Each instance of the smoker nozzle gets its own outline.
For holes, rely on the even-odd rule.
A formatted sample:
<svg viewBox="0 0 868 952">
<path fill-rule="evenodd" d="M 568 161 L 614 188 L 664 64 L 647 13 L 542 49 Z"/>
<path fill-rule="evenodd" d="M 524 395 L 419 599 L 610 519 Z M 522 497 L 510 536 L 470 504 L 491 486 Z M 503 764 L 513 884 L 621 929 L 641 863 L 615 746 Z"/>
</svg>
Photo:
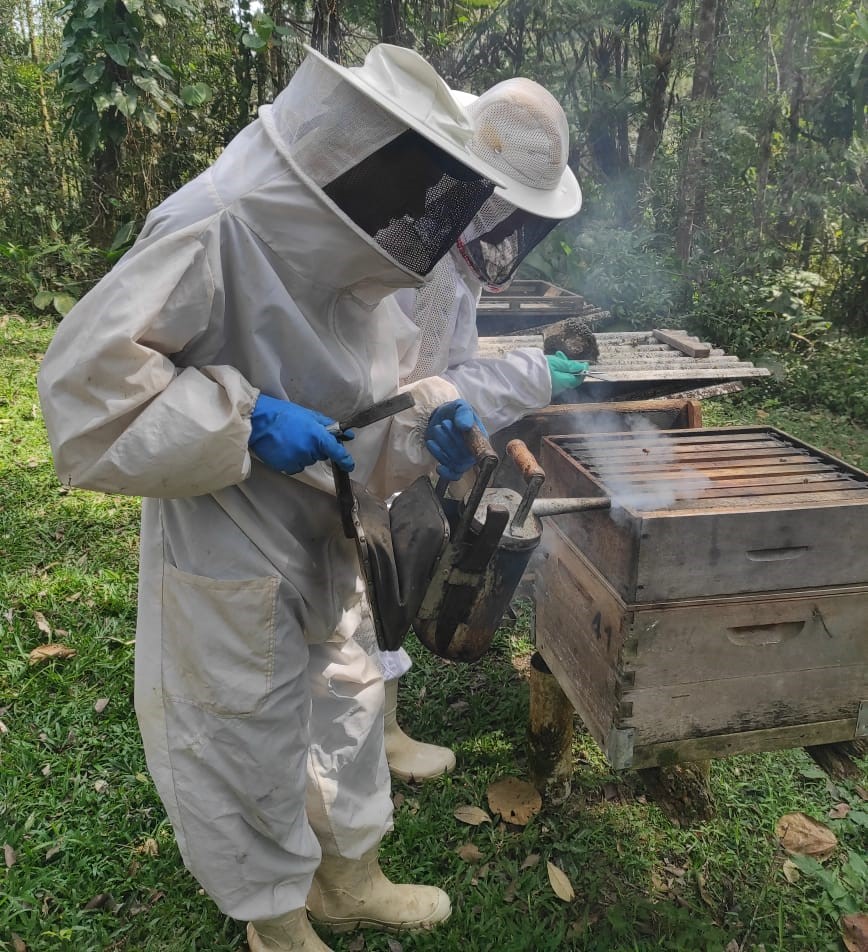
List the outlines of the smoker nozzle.
<svg viewBox="0 0 868 952">
<path fill-rule="evenodd" d="M 538 498 L 532 503 L 531 512 L 538 517 L 550 516 L 595 509 L 611 509 L 611 499 L 607 497 L 566 497 L 564 498 Z"/>
</svg>

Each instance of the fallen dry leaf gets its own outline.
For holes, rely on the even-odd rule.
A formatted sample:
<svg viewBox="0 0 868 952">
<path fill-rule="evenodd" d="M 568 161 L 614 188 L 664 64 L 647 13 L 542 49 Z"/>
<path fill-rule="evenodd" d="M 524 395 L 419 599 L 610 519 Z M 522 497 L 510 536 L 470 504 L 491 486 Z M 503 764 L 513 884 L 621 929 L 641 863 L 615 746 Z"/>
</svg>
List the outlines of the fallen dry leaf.
<svg viewBox="0 0 868 952">
<path fill-rule="evenodd" d="M 700 896 L 703 902 L 710 908 L 714 909 L 715 905 L 714 901 L 707 889 L 707 879 L 706 874 L 702 871 L 698 871 L 696 875 L 697 885 Z"/>
<path fill-rule="evenodd" d="M 462 805 L 455 810 L 453 815 L 457 820 L 470 825 L 477 826 L 485 822 L 491 822 L 491 817 L 483 809 L 470 805 Z"/>
<path fill-rule="evenodd" d="M 405 794 L 398 792 L 393 797 L 393 806 L 395 810 L 400 809 L 405 800 Z"/>
<path fill-rule="evenodd" d="M 364 935 L 359 935 L 348 944 L 348 948 L 349 952 L 362 952 L 366 946 Z"/>
<path fill-rule="evenodd" d="M 493 812 L 499 814 L 505 821 L 524 827 L 542 808 L 542 800 L 540 794 L 532 784 L 512 776 L 503 778 L 489 785 L 487 792 L 488 805 Z"/>
<path fill-rule="evenodd" d="M 31 665 L 53 658 L 69 658 L 76 655 L 76 651 L 68 646 L 60 644 L 45 644 L 34 649 L 29 653 L 28 660 Z"/>
<path fill-rule="evenodd" d="M 791 854 L 807 855 L 822 860 L 830 857 L 837 847 L 837 839 L 832 831 L 822 824 L 801 812 L 797 812 L 782 816 L 776 826 L 776 833 L 785 851 Z"/>
<path fill-rule="evenodd" d="M 58 628 L 54 630 L 54 637 L 61 640 L 65 639 L 69 635 L 69 631 L 65 629 Z"/>
<path fill-rule="evenodd" d="M 93 786 L 95 791 L 99 794 L 104 792 L 108 787 L 108 783 L 103 779 L 98 779 Z"/>
<path fill-rule="evenodd" d="M 34 613 L 34 619 L 39 630 L 51 637 L 52 630 L 43 613 L 36 611 Z"/>
<path fill-rule="evenodd" d="M 97 714 L 101 714 L 105 710 L 109 703 L 109 698 L 100 698 L 95 702 L 94 706 L 94 710 Z"/>
<path fill-rule="evenodd" d="M 43 776 L 47 777 L 51 775 L 51 764 L 46 764 L 41 768 L 41 772 Z"/>
<path fill-rule="evenodd" d="M 667 895 L 670 891 L 670 885 L 660 874 L 657 870 L 652 870 L 650 875 L 652 891 L 657 894 L 662 895 Z"/>
<path fill-rule="evenodd" d="M 572 901 L 575 897 L 574 890 L 570 881 L 566 874 L 558 867 L 551 862 L 547 862 L 547 868 L 549 881 L 555 894 L 561 899 L 566 902 Z"/>
<path fill-rule="evenodd" d="M 789 883 L 793 884 L 798 881 L 801 875 L 800 871 L 796 865 L 792 860 L 787 859 L 783 862 L 782 869 L 784 876 Z"/>
<path fill-rule="evenodd" d="M 398 940 L 393 938 L 388 938 L 388 946 L 389 952 L 403 952 L 403 946 Z"/>
<path fill-rule="evenodd" d="M 460 858 L 468 862 L 475 862 L 481 860 L 482 854 L 478 847 L 474 844 L 468 843 L 457 848 L 456 851 Z"/>
<path fill-rule="evenodd" d="M 3 846 L 5 864 L 7 868 L 12 868 L 17 861 L 17 854 L 13 847 L 7 843 Z"/>
<path fill-rule="evenodd" d="M 731 940 L 727 945 L 724 952 L 741 952 L 741 948 L 740 943 L 736 940 Z"/>
<path fill-rule="evenodd" d="M 152 857 L 156 857 L 159 853 L 159 848 L 156 840 L 150 837 L 149 837 L 141 844 L 135 848 L 135 852 L 139 854 Z"/>
<path fill-rule="evenodd" d="M 8 734 L 9 730 L 6 724 L 0 719 L 0 735 Z"/>
<path fill-rule="evenodd" d="M 46 862 L 50 861 L 57 855 L 61 852 L 62 848 L 62 844 L 59 843 L 52 846 L 46 851 L 45 858 Z"/>
<path fill-rule="evenodd" d="M 13 952 L 28 952 L 28 947 L 22 938 L 16 932 L 11 934 Z"/>
<path fill-rule="evenodd" d="M 868 790 L 858 785 L 854 785 L 854 789 L 858 796 L 863 800 L 868 801 Z"/>
<path fill-rule="evenodd" d="M 526 857 L 521 866 L 522 870 L 535 867 L 540 862 L 540 854 L 532 853 Z"/>
<path fill-rule="evenodd" d="M 831 808 L 828 812 L 829 819 L 840 819 L 845 818 L 850 811 L 851 808 L 849 804 L 845 802 L 840 802 Z"/>
<path fill-rule="evenodd" d="M 860 913 L 842 917 L 843 942 L 849 952 L 868 952 L 868 914 Z"/>
</svg>

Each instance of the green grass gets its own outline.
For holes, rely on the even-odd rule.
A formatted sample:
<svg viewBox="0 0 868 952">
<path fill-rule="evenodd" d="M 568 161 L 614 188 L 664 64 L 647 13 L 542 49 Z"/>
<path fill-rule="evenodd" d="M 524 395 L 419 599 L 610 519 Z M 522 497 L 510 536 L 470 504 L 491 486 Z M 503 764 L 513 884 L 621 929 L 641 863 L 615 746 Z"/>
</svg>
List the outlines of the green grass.
<svg viewBox="0 0 868 952">
<path fill-rule="evenodd" d="M 674 828 L 646 798 L 634 775 L 613 775 L 588 735 L 577 733 L 574 793 L 563 807 L 545 809 L 524 830 L 498 824 L 462 825 L 452 815 L 461 804 L 485 807 L 487 783 L 504 775 L 524 776 L 530 612 L 524 611 L 516 628 L 501 631 L 490 654 L 479 666 L 446 665 L 411 642 L 416 665 L 401 687 L 400 719 L 414 736 L 454 746 L 460 765 L 453 776 L 419 787 L 397 783 L 396 833 L 384 843 L 383 864 L 394 877 L 439 883 L 451 893 L 455 909 L 452 920 L 433 934 L 390 938 L 377 933 L 328 939 L 337 952 L 517 952 L 671 950 L 761 949 L 812 952 L 840 950 L 838 919 L 842 911 L 868 910 L 868 879 L 857 862 L 868 846 L 868 809 L 855 783 L 830 784 L 801 750 L 715 762 L 711 778 L 719 809 L 716 820 L 687 828 Z M 11 318 L 0 330 L 0 717 L 0 843 L 10 845 L 17 857 L 10 869 L 0 861 L 0 950 L 14 949 L 13 932 L 34 952 L 46 950 L 141 952 L 219 952 L 245 948 L 242 926 L 221 916 L 183 867 L 160 803 L 147 774 L 132 707 L 132 687 L 138 502 L 60 488 L 54 477 L 39 415 L 34 376 L 51 329 Z M 848 819 L 826 821 L 841 840 L 837 856 L 793 885 L 785 880 L 774 834 L 776 819 L 799 809 L 821 820 L 840 801 L 853 805 Z M 865 465 L 867 434 L 824 417 L 775 410 L 762 419 Z M 37 611 L 76 656 L 30 667 L 27 653 L 48 638 L 37 626 Z M 557 863 L 570 877 L 577 897 L 567 904 L 556 898 L 547 880 L 546 861 Z M 738 404 L 706 412 L 707 422 L 757 422 L 754 407 Z M 483 859 L 469 864 L 455 853 L 466 842 L 478 846 Z M 101 714 L 94 709 L 99 699 L 109 699 Z"/>
</svg>

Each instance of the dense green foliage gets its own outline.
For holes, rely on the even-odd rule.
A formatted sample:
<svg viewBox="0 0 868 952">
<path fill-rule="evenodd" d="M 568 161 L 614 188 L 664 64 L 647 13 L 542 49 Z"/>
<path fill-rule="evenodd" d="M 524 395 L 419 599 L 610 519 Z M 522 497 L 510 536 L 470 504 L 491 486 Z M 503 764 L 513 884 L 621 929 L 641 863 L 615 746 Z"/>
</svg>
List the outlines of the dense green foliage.
<svg viewBox="0 0 868 952">
<path fill-rule="evenodd" d="M 868 17 L 860 0 L 785 0 L 768 5 L 736 0 L 460 0 L 446 4 L 429 0 L 240 0 L 66 0 L 14 0 L 0 11 L 0 248 L 4 265 L 0 302 L 7 310 L 46 306 L 61 312 L 108 266 L 156 203 L 208 164 L 232 136 L 285 85 L 308 42 L 351 64 L 379 39 L 417 47 L 455 87 L 480 91 L 497 79 L 523 73 L 548 85 L 565 106 L 572 129 L 571 162 L 584 187 L 583 213 L 557 230 L 527 265 L 528 270 L 580 291 L 629 326 L 687 323 L 746 356 L 771 355 L 792 379 L 787 394 L 863 418 L 866 380 L 860 337 L 868 331 Z M 806 385 L 805 366 L 825 372 L 816 389 Z"/>
</svg>

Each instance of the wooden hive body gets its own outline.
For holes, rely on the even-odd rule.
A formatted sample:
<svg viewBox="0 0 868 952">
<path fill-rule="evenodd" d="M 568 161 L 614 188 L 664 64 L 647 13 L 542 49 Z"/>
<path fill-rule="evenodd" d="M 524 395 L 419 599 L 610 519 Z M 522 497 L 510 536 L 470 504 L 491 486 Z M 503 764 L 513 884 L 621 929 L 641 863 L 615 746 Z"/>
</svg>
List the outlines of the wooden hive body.
<svg viewBox="0 0 868 952">
<path fill-rule="evenodd" d="M 726 435 L 777 440 L 807 456 L 805 482 L 774 482 L 791 478 L 789 452 L 778 455 L 781 470 L 770 474 L 760 458 L 750 464 L 758 480 L 741 475 L 738 494 L 729 495 L 720 488 L 731 480 L 726 460 L 714 460 L 719 471 L 694 499 L 684 498 L 665 510 L 626 506 L 548 519 L 536 577 L 537 647 L 615 767 L 637 767 L 854 738 L 868 728 L 868 476 L 766 427 L 735 431 L 680 431 L 693 437 Z M 601 495 L 608 489 L 597 464 L 585 466 L 569 456 L 572 437 L 556 437 L 542 442 L 547 495 Z M 822 492 L 810 481 L 824 473 Z M 627 469 L 623 453 L 616 465 Z"/>
</svg>

